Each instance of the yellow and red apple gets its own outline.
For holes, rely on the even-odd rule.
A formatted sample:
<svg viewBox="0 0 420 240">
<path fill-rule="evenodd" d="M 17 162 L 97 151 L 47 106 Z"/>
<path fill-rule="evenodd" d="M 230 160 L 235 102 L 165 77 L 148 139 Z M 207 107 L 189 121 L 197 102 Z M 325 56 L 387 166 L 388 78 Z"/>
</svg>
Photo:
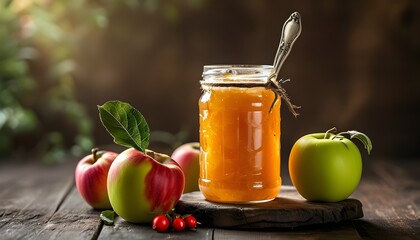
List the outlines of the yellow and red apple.
<svg viewBox="0 0 420 240">
<path fill-rule="evenodd" d="M 147 223 L 152 221 L 153 217 L 159 214 L 169 212 L 173 208 L 180 198 L 183 192 L 185 182 L 184 175 L 179 165 L 167 155 L 156 153 L 152 151 L 146 150 L 146 153 L 140 151 L 133 148 L 129 148 L 117 156 L 109 171 L 107 183 L 110 202 L 115 212 L 121 217 L 127 221 L 137 223 Z"/>
</svg>

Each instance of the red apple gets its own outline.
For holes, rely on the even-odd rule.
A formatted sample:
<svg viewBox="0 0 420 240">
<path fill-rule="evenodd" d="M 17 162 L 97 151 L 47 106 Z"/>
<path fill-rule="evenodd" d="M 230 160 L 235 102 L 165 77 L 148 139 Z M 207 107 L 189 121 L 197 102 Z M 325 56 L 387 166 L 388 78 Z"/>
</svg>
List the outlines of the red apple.
<svg viewBox="0 0 420 240">
<path fill-rule="evenodd" d="M 118 154 L 113 152 L 107 151 L 100 151 L 96 148 L 92 150 L 92 154 L 85 157 L 79 162 L 76 168 L 75 173 L 75 179 L 77 188 L 79 192 L 85 201 L 95 209 L 112 209 L 108 196 L 107 185 L 107 180 L 108 172 L 112 163 Z"/>
<path fill-rule="evenodd" d="M 167 155 L 161 154 L 146 150 L 147 154 L 133 148 L 130 148 L 119 154 L 113 163 L 109 171 L 107 183 L 110 202 L 115 212 L 121 217 L 127 221 L 137 223 L 150 223 L 156 215 L 169 212 L 176 204 L 183 193 L 185 181 L 183 172 L 178 164 Z"/>
<path fill-rule="evenodd" d="M 182 145 L 175 150 L 172 155 L 171 158 L 175 160 L 180 166 L 184 173 L 185 177 L 185 186 L 184 193 L 192 192 L 195 191 L 199 191 L 198 182 L 200 172 L 199 163 L 200 150 L 200 146 L 198 142 L 193 142 L 191 143 L 187 143 Z"/>
</svg>

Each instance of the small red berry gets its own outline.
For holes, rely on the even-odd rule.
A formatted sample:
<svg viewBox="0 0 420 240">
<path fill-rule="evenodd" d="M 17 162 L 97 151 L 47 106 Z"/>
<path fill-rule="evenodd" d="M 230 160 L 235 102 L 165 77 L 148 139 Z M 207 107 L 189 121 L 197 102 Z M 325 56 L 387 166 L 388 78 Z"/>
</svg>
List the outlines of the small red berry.
<svg viewBox="0 0 420 240">
<path fill-rule="evenodd" d="M 153 224 L 152 228 L 157 231 L 160 232 L 166 232 L 170 225 L 170 222 L 168 218 L 164 215 L 159 215 L 155 217 L 152 224 Z"/>
<path fill-rule="evenodd" d="M 186 225 L 185 221 L 183 221 L 185 220 L 179 217 L 178 217 L 173 220 L 172 227 L 175 229 L 173 230 L 180 232 L 178 231 L 183 231 L 185 229 Z"/>
<path fill-rule="evenodd" d="M 197 224 L 197 222 L 195 218 L 196 217 L 194 217 L 190 215 L 191 216 L 188 216 L 184 218 L 187 228 L 193 229 L 196 228 Z"/>
</svg>

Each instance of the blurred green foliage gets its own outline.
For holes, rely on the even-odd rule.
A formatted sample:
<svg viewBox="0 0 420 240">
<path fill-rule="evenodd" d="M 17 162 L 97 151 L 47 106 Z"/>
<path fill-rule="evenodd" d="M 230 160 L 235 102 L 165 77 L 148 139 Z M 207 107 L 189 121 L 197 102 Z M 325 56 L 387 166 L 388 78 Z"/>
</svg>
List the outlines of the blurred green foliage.
<svg viewBox="0 0 420 240">
<path fill-rule="evenodd" d="M 89 150 L 92 146 L 92 123 L 82 105 L 78 103 L 75 97 L 74 81 L 72 73 L 76 65 L 72 58 L 71 52 L 73 44 L 78 36 L 92 27 L 97 27 L 101 28 L 106 26 L 106 16 L 103 9 L 88 6 L 85 1 L 3 1 L 0 8 L 0 157 L 9 159 L 14 157 L 35 156 L 48 162 L 52 162 L 63 159 L 68 152 L 78 156 Z M 78 26 L 75 19 L 89 23 Z M 78 14 L 70 17 L 74 13 Z"/>
<path fill-rule="evenodd" d="M 0 153 L 7 153 L 12 151 L 13 137 L 20 134 L 30 132 L 35 130 L 39 123 L 35 114 L 31 109 L 24 106 L 24 96 L 31 93 L 36 88 L 36 84 L 28 74 L 28 67 L 24 57 L 29 57 L 31 49 L 25 48 L 21 42 L 16 37 L 19 31 L 19 27 L 18 16 L 9 8 L 10 0 L 0 7 L 0 41 Z"/>
<path fill-rule="evenodd" d="M 176 22 L 180 12 L 180 8 L 185 5 L 191 8 L 201 8 L 206 0 L 171 1 L 139 0 L 107 0 L 99 1 L 77 0 L 68 1 L 64 0 L 0 0 L 0 159 L 7 159 L 24 158 L 28 156 L 42 159 L 47 162 L 53 162 L 64 159 L 68 153 L 79 156 L 88 152 L 93 145 L 92 122 L 82 104 L 77 101 L 74 74 L 77 64 L 73 55 L 78 44 L 82 44 L 81 39 L 94 31 L 101 31 L 107 27 L 112 16 L 131 9 L 140 8 L 147 14 L 156 14 L 169 21 Z"/>
</svg>

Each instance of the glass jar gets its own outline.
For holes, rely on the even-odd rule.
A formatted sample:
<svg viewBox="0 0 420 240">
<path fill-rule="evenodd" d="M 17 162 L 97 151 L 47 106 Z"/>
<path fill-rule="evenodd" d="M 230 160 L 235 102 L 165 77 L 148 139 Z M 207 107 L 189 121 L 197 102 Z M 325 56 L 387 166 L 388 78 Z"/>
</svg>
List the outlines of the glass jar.
<svg viewBox="0 0 420 240">
<path fill-rule="evenodd" d="M 199 101 L 200 143 L 201 147 L 199 188 L 207 200 L 224 203 L 252 203 L 270 201 L 278 195 L 281 186 L 280 169 L 280 109 L 281 101 L 272 90 L 266 88 L 266 84 L 273 71 L 272 66 L 260 65 L 206 65 L 204 69 L 201 84 L 203 93 Z"/>
</svg>

